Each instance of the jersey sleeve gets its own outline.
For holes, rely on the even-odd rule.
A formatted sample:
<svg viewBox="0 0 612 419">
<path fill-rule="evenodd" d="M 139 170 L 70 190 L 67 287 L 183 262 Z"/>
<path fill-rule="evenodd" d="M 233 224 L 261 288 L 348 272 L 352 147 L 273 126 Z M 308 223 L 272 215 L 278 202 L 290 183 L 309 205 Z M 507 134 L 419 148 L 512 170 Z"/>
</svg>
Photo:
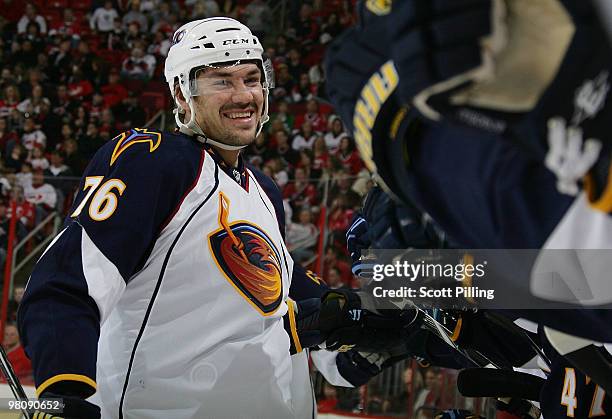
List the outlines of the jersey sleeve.
<svg viewBox="0 0 612 419">
<path fill-rule="evenodd" d="M 193 146 L 193 150 L 184 150 L 190 146 L 175 139 L 163 139 L 163 134 L 140 130 L 131 130 L 101 148 L 90 163 L 81 182 L 80 190 L 65 222 L 64 228 L 49 246 L 34 268 L 19 309 L 18 326 L 25 351 L 32 361 L 37 392 L 74 393 L 85 398 L 95 392 L 97 345 L 101 326 L 118 301 L 134 273 L 142 267 L 149 255 L 158 235 L 198 178 L 204 154 L 200 148 Z M 164 141 L 177 143 L 165 146 Z"/>
</svg>

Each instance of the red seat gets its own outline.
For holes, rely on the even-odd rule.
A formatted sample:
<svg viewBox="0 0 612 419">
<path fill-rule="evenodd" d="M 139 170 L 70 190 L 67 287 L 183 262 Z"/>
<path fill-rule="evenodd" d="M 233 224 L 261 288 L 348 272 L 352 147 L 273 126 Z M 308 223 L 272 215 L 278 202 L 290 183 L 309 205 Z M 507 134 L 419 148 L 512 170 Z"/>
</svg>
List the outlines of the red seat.
<svg viewBox="0 0 612 419">
<path fill-rule="evenodd" d="M 97 51 L 97 55 L 107 62 L 113 66 L 117 67 L 121 67 L 122 62 L 127 55 L 127 53 L 122 51 L 112 50 L 100 49 Z"/>
<path fill-rule="evenodd" d="M 56 9 L 47 9 L 42 12 L 42 14 L 47 24 L 47 28 L 52 28 L 60 26 L 60 25 L 63 20 L 60 11 Z"/>
<path fill-rule="evenodd" d="M 166 94 L 153 91 L 148 91 L 143 93 L 142 93 L 139 100 L 141 105 L 145 111 L 147 116 L 147 120 L 151 119 L 158 111 L 165 109 L 167 105 Z"/>
<path fill-rule="evenodd" d="M 138 94 L 143 90 L 146 83 L 145 81 L 136 79 L 124 79 L 120 81 L 122 82 L 121 83 L 128 91 L 129 92 L 133 92 L 137 94 Z"/>
</svg>

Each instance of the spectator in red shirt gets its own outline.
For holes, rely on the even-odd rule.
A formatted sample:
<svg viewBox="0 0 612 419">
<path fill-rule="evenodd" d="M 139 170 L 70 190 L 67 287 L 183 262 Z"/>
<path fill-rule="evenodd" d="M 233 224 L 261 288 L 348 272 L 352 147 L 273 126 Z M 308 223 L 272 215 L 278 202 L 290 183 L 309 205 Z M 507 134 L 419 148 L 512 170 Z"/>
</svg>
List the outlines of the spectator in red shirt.
<svg viewBox="0 0 612 419">
<path fill-rule="evenodd" d="M 326 248 L 324 259 L 323 279 L 327 282 L 327 279 L 330 275 L 330 271 L 332 268 L 337 270 L 339 272 L 341 281 L 344 284 L 351 284 L 353 276 L 351 270 L 350 265 L 346 261 L 342 259 L 340 254 L 337 248 L 330 244 Z"/>
<path fill-rule="evenodd" d="M 68 84 L 68 95 L 74 100 L 80 101 L 84 101 L 88 97 L 94 92 L 94 88 L 90 81 L 84 78 L 81 68 L 77 66 L 73 66 L 73 74 Z"/>
<path fill-rule="evenodd" d="M 324 172 L 329 168 L 329 153 L 326 144 L 326 142 L 322 136 L 318 136 L 313 145 L 313 170 Z"/>
<path fill-rule="evenodd" d="M 108 81 L 108 84 L 101 87 L 101 92 L 103 95 L 105 103 L 107 107 L 113 107 L 121 103 L 128 95 L 128 91 L 120 82 L 119 70 L 115 68 L 110 70 Z"/>
<path fill-rule="evenodd" d="M 37 171 L 33 173 L 32 180 L 32 184 L 30 188 L 25 189 L 24 193 L 25 199 L 36 206 L 36 226 L 52 211 L 56 209 L 58 198 L 57 192 L 54 187 L 47 183 L 45 181 L 42 171 Z"/>
<path fill-rule="evenodd" d="M 289 200 L 294 211 L 297 214 L 300 208 L 307 206 L 308 208 L 318 204 L 318 194 L 316 188 L 308 181 L 306 172 L 304 168 L 298 168 L 295 169 L 293 182 L 289 182 L 285 187 L 283 193 L 283 198 Z"/>
<path fill-rule="evenodd" d="M 321 132 L 325 132 L 327 128 L 327 118 L 325 114 L 320 111 L 319 107 L 319 103 L 316 99 L 312 98 L 307 101 L 306 106 L 306 113 L 297 116 L 295 124 L 296 128 L 300 128 L 304 122 L 310 122 L 314 130 Z"/>
<path fill-rule="evenodd" d="M 354 140 L 350 137 L 343 137 L 340 142 L 336 156 L 339 160 L 341 164 L 348 172 L 352 176 L 356 176 L 364 167 L 363 161 L 361 159 L 358 152 L 355 147 Z"/>
<path fill-rule="evenodd" d="M 65 36 L 75 37 L 79 38 L 83 31 L 83 25 L 75 15 L 71 8 L 67 8 L 63 10 L 63 18 L 61 22 L 58 22 L 51 27 L 51 30 L 54 30 L 58 34 Z"/>
<path fill-rule="evenodd" d="M 123 61 L 121 74 L 125 77 L 130 79 L 145 80 L 149 80 L 153 75 L 156 64 L 156 60 L 154 56 L 150 54 L 145 54 L 142 43 L 134 43 L 134 47 L 131 52 L 131 55 Z"/>
<path fill-rule="evenodd" d="M 33 380 L 32 375 L 32 366 L 23 349 L 20 344 L 18 331 L 15 324 L 10 323 L 5 325 L 4 332 L 4 337 L 2 345 L 5 350 L 15 373 L 22 383 L 32 383 Z M 5 381 L 4 376 L 2 376 L 2 380 Z"/>
<path fill-rule="evenodd" d="M 18 185 L 14 185 L 11 191 L 11 199 L 16 202 L 16 214 L 19 219 L 26 227 L 30 228 L 34 226 L 35 222 L 35 205 L 26 200 L 25 201 L 24 191 L 23 187 Z"/>
<path fill-rule="evenodd" d="M 328 221 L 328 226 L 331 232 L 337 234 L 340 243 L 350 224 L 354 211 L 352 208 L 347 207 L 343 196 L 339 196 L 334 199 L 330 208 L 330 213 Z"/>
</svg>

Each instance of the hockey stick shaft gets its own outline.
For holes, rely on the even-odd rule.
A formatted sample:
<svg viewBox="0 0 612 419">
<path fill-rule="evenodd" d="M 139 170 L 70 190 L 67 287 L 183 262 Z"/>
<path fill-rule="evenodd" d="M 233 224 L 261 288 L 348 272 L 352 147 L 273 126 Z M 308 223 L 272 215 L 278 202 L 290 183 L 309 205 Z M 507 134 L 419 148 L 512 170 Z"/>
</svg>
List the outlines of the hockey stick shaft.
<svg viewBox="0 0 612 419">
<path fill-rule="evenodd" d="M 3 347 L 0 344 L 0 368 L 16 400 L 24 403 L 19 403 L 23 414 L 26 419 L 30 419 L 30 414 L 27 409 L 28 403 L 28 397 L 23 388 L 8 359 L 8 357 Z"/>
</svg>

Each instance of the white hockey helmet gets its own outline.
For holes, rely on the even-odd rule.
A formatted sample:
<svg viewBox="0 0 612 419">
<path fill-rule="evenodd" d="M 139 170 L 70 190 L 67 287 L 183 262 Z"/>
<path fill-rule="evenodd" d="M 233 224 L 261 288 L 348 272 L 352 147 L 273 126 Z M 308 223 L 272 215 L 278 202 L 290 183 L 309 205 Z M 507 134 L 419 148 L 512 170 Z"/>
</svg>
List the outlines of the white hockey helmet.
<svg viewBox="0 0 612 419">
<path fill-rule="evenodd" d="M 193 101 L 193 97 L 198 94 L 196 78 L 197 71 L 206 67 L 213 67 L 225 63 L 255 62 L 263 72 L 263 84 L 264 104 L 261 117 L 256 136 L 260 133 L 264 123 L 269 120 L 268 111 L 268 99 L 269 89 L 273 87 L 274 79 L 271 62 L 263 60 L 263 48 L 257 37 L 253 35 L 248 27 L 234 19 L 223 17 L 215 17 L 190 22 L 180 27 L 173 35 L 172 44 L 165 62 L 164 74 L 176 106 L 175 113 L 175 120 L 180 130 L 189 134 L 194 134 L 203 137 L 204 142 L 208 142 L 227 150 L 236 150 L 246 147 L 224 144 L 207 137 L 196 122 Z M 189 107 L 191 115 L 190 121 L 183 121 L 181 116 L 184 112 L 177 103 L 175 87 L 177 83 Z"/>
</svg>

